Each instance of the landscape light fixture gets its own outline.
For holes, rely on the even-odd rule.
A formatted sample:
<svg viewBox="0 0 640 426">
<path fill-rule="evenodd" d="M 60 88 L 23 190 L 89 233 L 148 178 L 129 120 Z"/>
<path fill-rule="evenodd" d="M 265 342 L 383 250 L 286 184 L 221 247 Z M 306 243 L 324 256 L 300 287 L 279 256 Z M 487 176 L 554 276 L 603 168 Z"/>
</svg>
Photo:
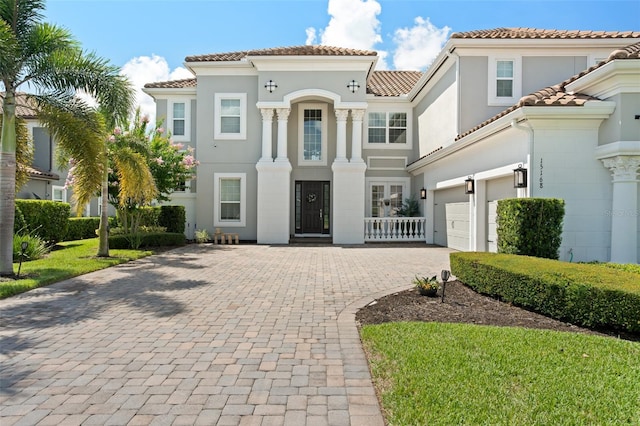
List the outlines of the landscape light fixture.
<svg viewBox="0 0 640 426">
<path fill-rule="evenodd" d="M 21 250 L 19 264 L 19 268 L 17 274 L 17 278 L 19 279 L 20 277 L 21 267 L 23 260 L 26 255 L 25 253 L 28 247 L 28 243 L 27 241 L 23 241 L 21 244 Z"/>
<path fill-rule="evenodd" d="M 474 194 L 475 190 L 474 185 L 474 180 L 470 175 L 465 181 L 465 194 L 471 195 L 469 194 Z"/>
<path fill-rule="evenodd" d="M 519 164 L 517 169 L 513 169 L 514 175 L 514 188 L 526 188 L 527 186 L 527 169 L 523 168 L 522 164 Z"/>
<path fill-rule="evenodd" d="M 427 191 L 424 187 L 420 189 L 420 199 L 425 200 L 427 197 Z"/>
<path fill-rule="evenodd" d="M 352 80 L 348 83 L 347 88 L 353 93 L 357 92 L 360 86 L 359 83 L 354 80 Z"/>
<path fill-rule="evenodd" d="M 273 93 L 278 86 L 277 85 L 274 81 L 270 79 L 264 86 L 266 90 L 270 93 Z"/>
<path fill-rule="evenodd" d="M 442 270 L 441 273 L 441 277 L 443 285 L 442 287 L 441 302 L 442 304 L 444 301 L 446 284 L 449 279 L 451 274 L 449 270 Z"/>
</svg>

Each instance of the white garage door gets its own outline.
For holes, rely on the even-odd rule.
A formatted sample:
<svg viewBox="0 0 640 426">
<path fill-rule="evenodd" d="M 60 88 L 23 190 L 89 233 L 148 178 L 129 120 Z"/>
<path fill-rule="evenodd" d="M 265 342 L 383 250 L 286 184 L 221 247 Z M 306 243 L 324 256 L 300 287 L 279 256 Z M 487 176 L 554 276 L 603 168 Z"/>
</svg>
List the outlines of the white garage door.
<svg viewBox="0 0 640 426">
<path fill-rule="evenodd" d="M 487 240 L 488 238 L 487 247 L 489 252 L 497 253 L 497 212 L 496 214 L 498 201 L 490 201 L 488 203 L 487 220 L 488 218 L 487 231 Z"/>
<path fill-rule="evenodd" d="M 470 227 L 469 214 L 469 202 L 463 202 L 459 203 L 447 203 L 445 208 L 446 212 L 447 247 L 462 251 L 468 251 L 470 246 L 469 231 Z"/>
</svg>

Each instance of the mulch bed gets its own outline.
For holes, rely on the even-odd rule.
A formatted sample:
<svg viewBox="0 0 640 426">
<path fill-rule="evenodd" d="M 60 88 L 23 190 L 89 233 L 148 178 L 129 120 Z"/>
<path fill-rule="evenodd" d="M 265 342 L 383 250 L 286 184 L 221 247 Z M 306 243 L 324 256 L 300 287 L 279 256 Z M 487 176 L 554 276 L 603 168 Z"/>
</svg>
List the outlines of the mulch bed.
<svg viewBox="0 0 640 426">
<path fill-rule="evenodd" d="M 621 333 L 611 330 L 593 330 L 573 325 L 544 316 L 480 294 L 458 281 L 447 282 L 444 303 L 441 302 L 441 289 L 436 297 L 421 296 L 415 288 L 385 296 L 360 309 L 356 314 L 357 325 L 378 324 L 387 322 L 408 321 L 420 321 L 454 323 L 467 323 L 498 326 L 509 326 L 613 336 L 629 340 L 640 341 L 640 335 Z"/>
</svg>

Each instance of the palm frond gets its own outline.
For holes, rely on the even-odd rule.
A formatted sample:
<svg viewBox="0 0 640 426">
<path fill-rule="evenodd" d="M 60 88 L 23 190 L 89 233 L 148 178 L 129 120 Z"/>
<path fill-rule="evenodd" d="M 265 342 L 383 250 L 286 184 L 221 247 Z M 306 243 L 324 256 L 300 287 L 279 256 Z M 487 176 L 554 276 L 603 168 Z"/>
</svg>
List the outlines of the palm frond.
<svg viewBox="0 0 640 426">
<path fill-rule="evenodd" d="M 0 19 L 4 20 L 13 30 L 18 37 L 22 34 L 28 33 L 29 29 L 42 20 L 45 7 L 45 0 L 2 0 L 0 3 Z"/>
<path fill-rule="evenodd" d="M 157 193 L 156 185 L 145 158 L 139 153 L 134 151 L 130 148 L 124 148 L 118 150 L 112 159 L 115 165 L 119 180 L 119 200 L 121 206 L 132 205 L 144 205 L 150 203 L 155 197 Z"/>
</svg>

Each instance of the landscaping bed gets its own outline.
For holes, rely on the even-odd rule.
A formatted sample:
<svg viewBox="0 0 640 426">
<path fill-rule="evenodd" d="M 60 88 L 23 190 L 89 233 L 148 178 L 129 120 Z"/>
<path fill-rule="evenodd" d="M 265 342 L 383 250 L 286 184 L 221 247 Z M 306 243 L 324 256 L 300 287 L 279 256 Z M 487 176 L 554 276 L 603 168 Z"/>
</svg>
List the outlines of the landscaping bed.
<svg viewBox="0 0 640 426">
<path fill-rule="evenodd" d="M 401 321 L 416 321 L 478 324 L 500 326 L 510 326 L 605 335 L 610 335 L 630 340 L 640 341 L 640 334 L 622 333 L 609 330 L 592 330 L 570 324 L 547 317 L 477 293 L 459 281 L 447 282 L 444 303 L 441 303 L 441 289 L 436 297 L 421 296 L 415 288 L 389 295 L 381 298 L 356 312 L 356 319 L 359 325 L 376 324 Z"/>
</svg>

